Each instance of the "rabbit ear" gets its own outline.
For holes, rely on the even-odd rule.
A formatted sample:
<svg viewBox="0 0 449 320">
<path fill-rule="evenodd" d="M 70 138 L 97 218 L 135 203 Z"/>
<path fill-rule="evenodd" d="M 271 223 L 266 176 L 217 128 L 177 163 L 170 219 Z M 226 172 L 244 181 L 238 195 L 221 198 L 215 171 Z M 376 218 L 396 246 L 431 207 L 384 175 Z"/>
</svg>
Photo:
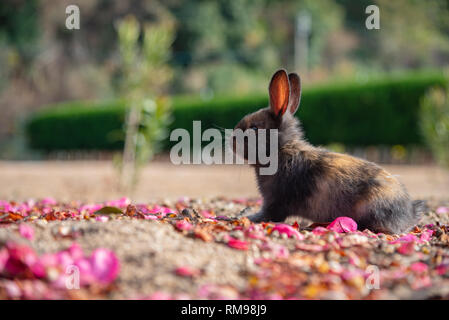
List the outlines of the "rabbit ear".
<svg viewBox="0 0 449 320">
<path fill-rule="evenodd" d="M 290 88 L 291 88 L 289 101 L 288 108 L 292 115 L 293 114 L 297 111 L 297 110 L 299 106 L 301 97 L 301 86 L 300 77 L 295 73 L 290 73 L 288 76 L 290 84 Z"/>
<path fill-rule="evenodd" d="M 271 111 L 277 116 L 282 116 L 287 109 L 290 93 L 290 86 L 287 74 L 285 70 L 281 69 L 276 72 L 273 76 L 270 82 L 269 88 L 270 104 Z"/>
</svg>

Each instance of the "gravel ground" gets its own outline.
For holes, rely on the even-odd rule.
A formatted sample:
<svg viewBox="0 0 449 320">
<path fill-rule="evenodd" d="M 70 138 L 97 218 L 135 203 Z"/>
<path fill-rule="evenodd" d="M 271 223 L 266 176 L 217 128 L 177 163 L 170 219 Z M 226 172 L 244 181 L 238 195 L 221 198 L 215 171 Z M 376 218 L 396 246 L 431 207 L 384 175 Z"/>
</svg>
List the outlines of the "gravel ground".
<svg viewBox="0 0 449 320">
<path fill-rule="evenodd" d="M 85 221 L 75 222 L 70 221 L 54 222 L 36 228 L 34 241 L 29 243 L 39 255 L 50 252 L 54 253 L 69 247 L 73 240 L 69 238 L 55 240 L 54 234 L 63 227 L 76 228 L 82 235 L 76 240 L 85 251 L 89 253 L 100 246 L 114 251 L 121 263 L 120 275 L 115 284 L 121 289 L 112 291 L 110 297 L 119 299 L 128 298 L 138 298 L 158 291 L 162 291 L 172 294 L 181 293 L 194 296 L 202 284 L 210 283 L 219 284 L 228 284 L 239 288 L 243 286 L 244 282 L 240 272 L 244 263 L 245 254 L 219 244 L 207 243 L 184 237 L 170 226 L 148 221 L 141 221 L 128 219 L 103 223 Z M 176 267 L 185 265 L 205 270 L 204 274 L 194 282 L 190 278 L 174 276 Z M 8 241 L 16 241 L 22 243 L 27 243 L 11 230 L 18 228 L 4 229 L 0 229 L 0 243 Z"/>
<path fill-rule="evenodd" d="M 147 298 L 158 299 L 239 299 L 243 298 L 256 299 L 402 299 L 449 298 L 449 210 L 447 202 L 430 202 L 431 208 L 419 224 L 409 234 L 395 235 L 374 234 L 369 231 L 340 230 L 330 226 L 310 226 L 310 222 L 291 218 L 284 224 L 252 224 L 243 216 L 259 208 L 259 199 L 237 199 L 217 198 L 205 200 L 183 198 L 175 201 L 131 205 L 128 199 L 88 206 L 76 202 L 63 204 L 47 198 L 35 203 L 0 203 L 0 298 L 90 298 L 133 299 Z M 92 282 L 75 290 L 62 290 L 56 286 L 48 265 L 45 274 L 36 275 L 31 262 L 50 254 L 58 255 L 74 243 L 78 243 L 88 257 L 99 248 L 108 249 L 120 263 L 120 272 L 105 285 Z M 369 266 L 375 266 L 379 272 L 379 289 L 370 289 L 366 282 L 370 279 Z M 33 289 L 25 290 L 30 283 L 38 284 L 46 289 Z M 23 248 L 30 248 L 33 258 L 16 252 L 28 252 Z M 11 271 L 12 266 L 21 266 L 21 271 Z M 20 250 L 10 245 L 23 245 Z M 109 212 L 120 208 L 121 213 Z M 56 267 L 62 275 L 64 268 Z M 97 209 L 107 206 L 101 213 Z M 10 255 L 5 261 L 5 251 Z"/>
</svg>

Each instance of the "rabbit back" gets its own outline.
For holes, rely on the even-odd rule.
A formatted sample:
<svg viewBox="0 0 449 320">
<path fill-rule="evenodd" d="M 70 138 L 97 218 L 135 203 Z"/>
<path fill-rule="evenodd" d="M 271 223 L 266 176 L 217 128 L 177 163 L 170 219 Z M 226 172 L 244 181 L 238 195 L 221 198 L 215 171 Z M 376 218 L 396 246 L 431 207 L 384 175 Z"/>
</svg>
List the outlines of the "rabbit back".
<svg viewBox="0 0 449 320">
<path fill-rule="evenodd" d="M 393 176 L 377 165 L 352 156 L 330 152 L 319 148 L 308 147 L 299 149 L 295 156 L 280 154 L 281 163 L 278 172 L 272 176 L 258 176 L 259 187 L 264 199 L 264 210 L 271 213 L 273 221 L 283 221 L 287 216 L 296 215 L 305 217 L 317 222 L 329 222 L 340 216 L 347 216 L 353 218 L 358 224 L 360 229 L 368 228 L 374 231 L 389 233 L 395 233 L 402 232 L 419 220 L 419 215 L 414 208 L 407 192 L 403 185 Z"/>
</svg>

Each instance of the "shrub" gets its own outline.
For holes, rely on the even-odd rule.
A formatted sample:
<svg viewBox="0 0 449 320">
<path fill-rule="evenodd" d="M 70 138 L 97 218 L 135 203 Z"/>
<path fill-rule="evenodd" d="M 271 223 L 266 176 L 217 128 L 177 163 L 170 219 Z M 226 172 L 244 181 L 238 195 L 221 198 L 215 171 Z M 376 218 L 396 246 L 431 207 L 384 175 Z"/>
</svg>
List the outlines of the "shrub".
<svg viewBox="0 0 449 320">
<path fill-rule="evenodd" d="M 124 104 L 118 100 L 98 103 L 92 102 L 69 102 L 57 105 L 39 112 L 32 116 L 26 126 L 26 133 L 29 144 L 32 148 L 48 151 L 61 150 L 115 150 L 123 148 L 123 125 L 125 117 Z"/>
<path fill-rule="evenodd" d="M 300 108 L 297 115 L 301 120 L 307 138 L 311 143 L 320 144 L 340 143 L 351 146 L 382 145 L 406 145 L 423 144 L 419 128 L 419 107 L 421 99 L 430 87 L 446 85 L 447 81 L 441 73 L 409 74 L 361 83 L 342 83 L 304 89 Z M 33 115 L 27 125 L 28 138 L 32 147 L 49 151 L 58 150 L 91 149 L 111 150 L 122 148 L 123 141 L 117 140 L 117 133 L 122 130 L 125 107 L 120 100 L 100 103 L 72 102 L 43 110 Z M 232 128 L 244 115 L 268 105 L 268 93 L 241 97 L 220 96 L 207 101 L 197 97 L 187 97 L 179 96 L 173 98 L 173 122 L 170 129 L 184 128 L 191 132 L 193 120 L 202 120 L 202 130 L 213 127 Z M 173 144 L 167 141 L 166 148 Z"/>
<path fill-rule="evenodd" d="M 441 88 L 433 88 L 422 98 L 420 122 L 422 133 L 425 139 L 426 144 L 428 145 L 438 162 L 449 167 L 449 93 L 447 89 L 445 90 Z"/>
</svg>

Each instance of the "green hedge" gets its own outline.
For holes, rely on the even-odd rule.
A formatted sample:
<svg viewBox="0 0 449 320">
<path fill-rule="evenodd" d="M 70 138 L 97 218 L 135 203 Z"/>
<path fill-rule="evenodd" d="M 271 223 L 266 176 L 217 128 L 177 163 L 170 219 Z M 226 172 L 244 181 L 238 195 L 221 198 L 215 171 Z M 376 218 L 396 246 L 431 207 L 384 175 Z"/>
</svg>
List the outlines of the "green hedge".
<svg viewBox="0 0 449 320">
<path fill-rule="evenodd" d="M 297 114 L 301 120 L 308 140 L 315 144 L 341 143 L 354 146 L 392 144 L 422 144 L 418 123 L 419 103 L 425 92 L 431 87 L 444 85 L 447 80 L 441 73 L 414 73 L 361 83 L 354 82 L 329 85 L 304 89 L 300 108 Z M 87 149 L 112 150 L 121 148 L 123 143 L 120 139 L 125 111 L 124 103 L 116 101 L 99 103 L 89 102 L 70 102 L 47 108 L 31 116 L 26 126 L 27 135 L 31 147 L 48 151 L 61 150 L 83 150 Z M 173 111 L 174 121 L 170 128 L 185 128 L 191 132 L 193 120 L 202 120 L 202 130 L 213 127 L 232 128 L 245 115 L 267 105 L 268 101 L 267 94 L 240 97 L 219 97 L 206 101 L 196 97 L 173 97 Z M 171 145 L 167 141 L 166 148 Z"/>
</svg>

